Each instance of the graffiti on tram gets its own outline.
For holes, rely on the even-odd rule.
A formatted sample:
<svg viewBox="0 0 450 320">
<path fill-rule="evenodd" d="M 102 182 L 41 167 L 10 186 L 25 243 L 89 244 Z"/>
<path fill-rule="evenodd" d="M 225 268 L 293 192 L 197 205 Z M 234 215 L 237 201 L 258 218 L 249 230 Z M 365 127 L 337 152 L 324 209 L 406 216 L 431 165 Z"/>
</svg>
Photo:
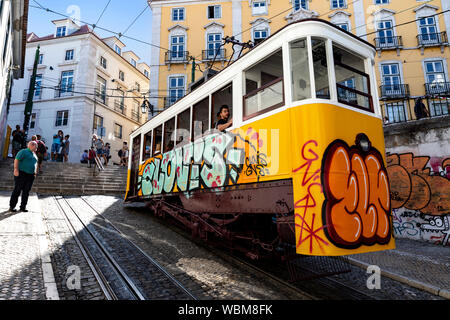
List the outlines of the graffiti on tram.
<svg viewBox="0 0 450 320">
<path fill-rule="evenodd" d="M 246 177 L 253 176 L 257 182 L 261 177 L 269 174 L 267 155 L 264 148 L 264 141 L 260 138 L 258 133 L 249 128 L 244 135 L 242 131 L 238 134 L 230 133 L 214 133 L 150 159 L 142 167 L 139 174 L 137 187 L 140 195 L 145 196 L 176 192 L 184 192 L 202 188 L 217 188 L 237 184 L 239 177 L 244 173 Z"/>
</svg>

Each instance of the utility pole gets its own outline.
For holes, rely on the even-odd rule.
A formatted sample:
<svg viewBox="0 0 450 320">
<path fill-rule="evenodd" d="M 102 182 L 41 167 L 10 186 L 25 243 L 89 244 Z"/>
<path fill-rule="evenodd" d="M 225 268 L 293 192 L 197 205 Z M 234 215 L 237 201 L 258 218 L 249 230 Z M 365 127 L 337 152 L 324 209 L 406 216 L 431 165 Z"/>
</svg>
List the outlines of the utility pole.
<svg viewBox="0 0 450 320">
<path fill-rule="evenodd" d="M 192 57 L 192 83 L 196 82 L 195 81 L 195 71 L 196 65 L 195 58 Z"/>
<path fill-rule="evenodd" d="M 23 126 L 24 134 L 25 134 L 24 141 L 27 141 L 28 130 L 29 126 L 30 119 L 32 112 L 34 94 L 35 90 L 36 80 L 37 67 L 39 59 L 40 51 L 40 47 L 39 44 L 36 51 L 32 75 L 29 88 L 27 101 L 26 101 L 24 113 L 25 117 Z"/>
</svg>

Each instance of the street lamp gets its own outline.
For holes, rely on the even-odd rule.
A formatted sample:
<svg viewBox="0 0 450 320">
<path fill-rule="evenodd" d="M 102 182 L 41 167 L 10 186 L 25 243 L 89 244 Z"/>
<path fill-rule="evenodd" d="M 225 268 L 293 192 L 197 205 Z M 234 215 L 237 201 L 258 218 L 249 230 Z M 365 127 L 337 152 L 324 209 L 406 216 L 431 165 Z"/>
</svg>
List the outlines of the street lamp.
<svg viewBox="0 0 450 320">
<path fill-rule="evenodd" d="M 145 98 L 141 106 L 141 110 L 144 115 L 147 111 L 147 108 L 150 113 L 151 113 L 152 117 L 154 112 L 154 106 L 147 100 Z"/>
</svg>

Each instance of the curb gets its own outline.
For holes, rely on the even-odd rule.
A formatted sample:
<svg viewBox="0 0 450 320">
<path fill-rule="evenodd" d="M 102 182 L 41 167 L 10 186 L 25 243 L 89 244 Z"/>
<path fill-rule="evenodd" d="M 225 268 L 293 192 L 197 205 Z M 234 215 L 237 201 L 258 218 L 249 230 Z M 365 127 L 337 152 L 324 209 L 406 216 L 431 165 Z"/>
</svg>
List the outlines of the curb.
<svg viewBox="0 0 450 320">
<path fill-rule="evenodd" d="M 410 286 L 430 293 L 444 298 L 450 300 L 450 291 L 446 289 L 441 288 L 422 282 L 394 273 L 389 271 L 381 270 L 381 274 L 384 276 L 392 279 L 406 284 Z M 347 256 L 350 263 L 359 267 L 366 269 L 371 265 L 353 258 Z"/>
<path fill-rule="evenodd" d="M 38 209 L 36 213 L 40 216 L 36 216 L 37 230 L 38 231 L 37 236 L 38 237 L 42 271 L 43 273 L 44 285 L 46 289 L 46 296 L 47 300 L 60 300 L 51 262 L 50 254 L 47 236 L 48 231 L 44 222 L 42 214 L 42 209 L 38 200 Z M 32 194 L 37 198 L 37 193 Z"/>
</svg>

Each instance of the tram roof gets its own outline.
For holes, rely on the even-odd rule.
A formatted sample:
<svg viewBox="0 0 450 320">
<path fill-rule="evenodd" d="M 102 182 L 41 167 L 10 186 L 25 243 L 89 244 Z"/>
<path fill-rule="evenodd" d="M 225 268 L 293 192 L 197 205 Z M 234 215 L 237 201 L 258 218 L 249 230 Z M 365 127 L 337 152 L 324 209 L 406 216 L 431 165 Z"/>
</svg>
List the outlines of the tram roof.
<svg viewBox="0 0 450 320">
<path fill-rule="evenodd" d="M 251 49 L 246 52 L 240 57 L 222 69 L 215 75 L 209 79 L 204 83 L 200 85 L 201 86 L 195 90 L 197 90 L 202 87 L 206 84 L 212 79 L 216 78 L 219 74 L 226 70 L 240 60 L 245 56 L 251 52 L 256 48 L 260 46 L 269 39 L 275 37 L 279 33 L 281 33 L 284 29 L 293 26 L 291 25 L 299 24 L 307 22 L 317 22 L 325 24 L 339 31 L 340 32 L 344 33 L 358 41 L 359 41 L 368 46 L 376 52 L 376 47 L 367 41 L 350 32 L 345 30 L 326 20 L 315 18 L 308 18 L 293 22 L 288 24 L 278 30 L 263 41 L 255 46 Z M 165 113 L 172 108 L 172 106 L 162 111 L 150 120 L 150 121 L 158 117 L 162 114 Z M 174 106 L 184 99 L 184 98 L 188 96 L 193 92 L 190 92 L 176 102 L 173 106 Z M 137 131 L 141 129 L 148 121 L 135 130 L 131 132 L 131 136 Z"/>
</svg>

